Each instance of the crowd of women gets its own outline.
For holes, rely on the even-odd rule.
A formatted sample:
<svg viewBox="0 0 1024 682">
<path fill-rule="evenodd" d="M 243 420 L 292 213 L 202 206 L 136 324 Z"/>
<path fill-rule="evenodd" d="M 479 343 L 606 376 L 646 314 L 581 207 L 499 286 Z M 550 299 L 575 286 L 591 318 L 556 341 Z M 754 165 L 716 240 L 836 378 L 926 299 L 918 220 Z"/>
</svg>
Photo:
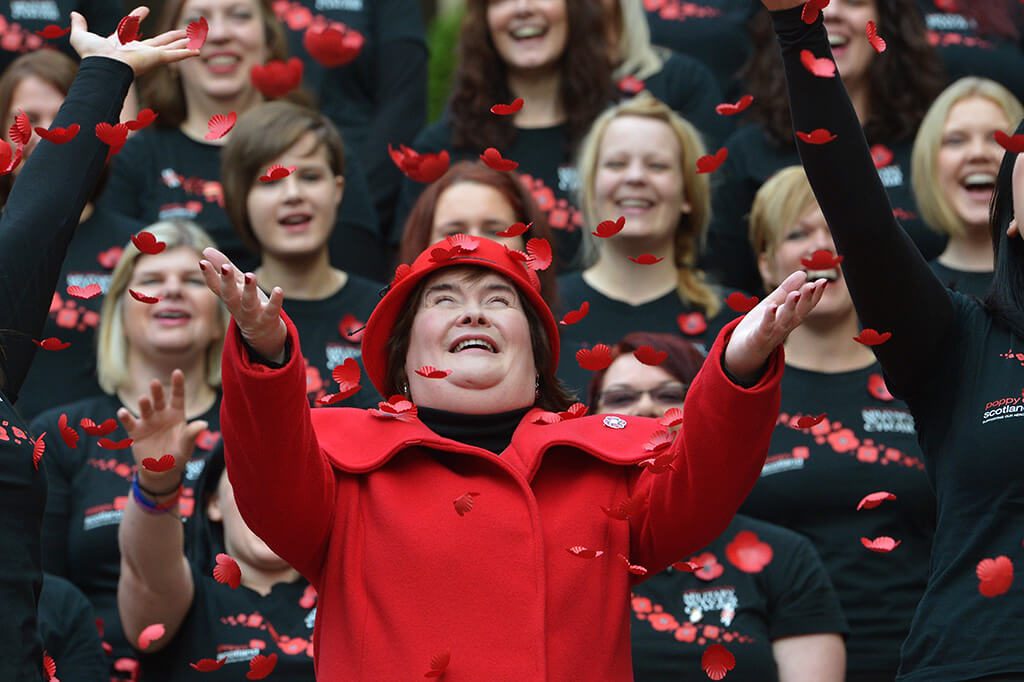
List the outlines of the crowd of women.
<svg viewBox="0 0 1024 682">
<path fill-rule="evenodd" d="M 1024 650 L 1014 627 L 1024 616 L 1024 588 L 1014 575 L 1024 537 L 1024 234 L 1014 216 L 1024 205 L 1024 6 L 1015 0 L 466 0 L 449 100 L 440 121 L 425 122 L 428 51 L 418 0 L 167 0 L 157 16 L 109 0 L 0 2 L 0 115 L 9 140 L 0 151 L 0 583 L 0 680 L 221 680 L 724 680 L 762 682 L 939 682 L 1024 680 Z"/>
</svg>

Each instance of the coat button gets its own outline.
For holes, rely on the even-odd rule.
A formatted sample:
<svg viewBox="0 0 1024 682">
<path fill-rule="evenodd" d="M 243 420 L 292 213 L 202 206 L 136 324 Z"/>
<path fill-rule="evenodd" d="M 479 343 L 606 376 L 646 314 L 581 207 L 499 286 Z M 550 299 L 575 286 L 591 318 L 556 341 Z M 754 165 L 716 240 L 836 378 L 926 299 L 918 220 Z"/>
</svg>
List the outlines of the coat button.
<svg viewBox="0 0 1024 682">
<path fill-rule="evenodd" d="M 627 422 L 619 416 L 606 416 L 603 420 L 604 426 L 614 429 L 623 429 L 627 426 Z"/>
</svg>

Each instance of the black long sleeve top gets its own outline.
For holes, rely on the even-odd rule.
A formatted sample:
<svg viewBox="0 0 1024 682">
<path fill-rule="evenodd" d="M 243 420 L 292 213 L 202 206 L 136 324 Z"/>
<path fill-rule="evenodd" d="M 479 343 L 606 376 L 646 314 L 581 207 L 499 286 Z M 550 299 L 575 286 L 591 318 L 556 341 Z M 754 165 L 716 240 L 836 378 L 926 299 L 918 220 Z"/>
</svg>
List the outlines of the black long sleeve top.
<svg viewBox="0 0 1024 682">
<path fill-rule="evenodd" d="M 0 680 L 42 680 L 42 646 L 37 624 L 36 608 L 42 584 L 40 537 L 46 493 L 45 477 L 33 462 L 33 442 L 24 421 L 12 407 L 30 366 L 46 318 L 63 260 L 82 211 L 101 170 L 108 149 L 93 133 L 97 122 L 116 122 L 133 76 L 129 67 L 119 61 L 99 57 L 85 59 L 53 125 L 61 128 L 78 122 L 82 132 L 62 147 L 42 141 L 20 173 L 0 219 L 0 372 L 0 508 L 0 602 L 4 608 L 4 618 L 0 619 Z"/>
<path fill-rule="evenodd" d="M 854 111 L 839 79 L 818 79 L 801 66 L 800 52 L 808 49 L 817 57 L 830 56 L 828 38 L 820 20 L 812 25 L 803 25 L 799 8 L 772 15 L 783 53 L 795 129 L 804 130 L 826 127 L 838 137 L 824 146 L 799 145 L 803 164 L 844 261 L 842 268 L 863 326 L 893 334 L 887 342 L 874 348 L 893 393 L 905 399 L 915 419 L 927 472 L 937 496 L 937 523 L 926 588 L 901 651 L 899 682 L 950 682 L 988 675 L 1024 674 L 1024 655 L 1017 634 L 1024 611 L 1024 581 L 1012 578 L 1012 563 L 1021 559 L 1020 527 L 1024 527 L 1024 460 L 1020 456 L 1024 433 L 1024 340 L 997 323 L 977 300 L 945 289 L 893 216 Z"/>
</svg>

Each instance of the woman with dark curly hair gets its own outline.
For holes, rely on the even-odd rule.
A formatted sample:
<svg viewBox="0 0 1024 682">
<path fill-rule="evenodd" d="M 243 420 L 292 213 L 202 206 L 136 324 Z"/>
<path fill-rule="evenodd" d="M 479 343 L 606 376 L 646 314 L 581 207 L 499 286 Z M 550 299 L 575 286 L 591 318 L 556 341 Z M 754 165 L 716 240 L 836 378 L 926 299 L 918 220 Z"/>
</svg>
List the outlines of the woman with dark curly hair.
<svg viewBox="0 0 1024 682">
<path fill-rule="evenodd" d="M 604 37 L 604 12 L 601 3 L 587 0 L 468 0 L 459 47 L 459 61 L 448 111 L 443 120 L 425 129 L 412 145 L 418 152 L 435 152 L 446 148 L 457 158 L 474 158 L 490 146 L 499 149 L 502 155 L 519 163 L 519 171 L 554 231 L 558 263 L 569 264 L 575 255 L 580 236 L 581 216 L 569 197 L 577 182 L 571 159 L 575 147 L 598 114 L 611 102 L 613 95 L 611 63 Z M 401 238 L 401 226 L 421 187 L 406 179 L 392 237 L 396 244 Z M 512 116 L 496 116 L 489 110 L 495 103 L 510 103 L 518 97 L 526 101 L 522 109 Z"/>
<path fill-rule="evenodd" d="M 551 231 L 542 212 L 517 173 L 496 171 L 479 162 L 464 161 L 453 164 L 446 174 L 427 187 L 417 200 L 407 218 L 399 250 L 399 262 L 409 264 L 430 245 L 455 234 L 465 234 L 475 237 L 487 237 L 521 252 L 531 238 L 551 239 Z M 556 307 L 557 291 L 555 274 L 550 268 L 538 273 L 542 296 L 551 308 Z M 528 227 L 521 235 L 505 237 L 500 234 L 516 223 L 522 223 Z"/>
<path fill-rule="evenodd" d="M 1024 51 L 1021 47 L 1021 39 L 1024 34 L 1024 6 L 1014 0 L 989 0 L 985 2 L 969 2 L 965 0 L 916 0 L 927 25 L 929 42 L 935 46 L 952 81 L 963 77 L 977 76 L 988 78 L 1005 86 L 1019 99 L 1024 99 Z"/>
<path fill-rule="evenodd" d="M 822 11 L 836 54 L 837 73 L 851 94 L 865 134 L 872 147 L 875 164 L 892 203 L 895 215 L 902 221 L 927 260 L 940 254 L 945 240 L 918 221 L 910 183 L 910 157 L 914 136 L 931 102 L 942 89 L 944 81 L 940 60 L 928 43 L 924 25 L 911 0 L 892 0 L 888 2 L 838 0 Z M 730 156 L 719 170 L 718 185 L 713 194 L 712 218 L 704 261 L 707 269 L 722 283 L 752 292 L 760 291 L 762 285 L 747 237 L 747 216 L 758 188 L 779 169 L 799 162 L 787 103 L 783 73 L 767 15 L 761 14 L 754 22 L 755 51 L 744 72 L 745 81 L 756 102 L 749 112 L 757 124 L 737 131 L 726 143 Z M 868 21 L 874 21 L 889 47 L 880 56 L 867 39 L 865 28 Z"/>
</svg>

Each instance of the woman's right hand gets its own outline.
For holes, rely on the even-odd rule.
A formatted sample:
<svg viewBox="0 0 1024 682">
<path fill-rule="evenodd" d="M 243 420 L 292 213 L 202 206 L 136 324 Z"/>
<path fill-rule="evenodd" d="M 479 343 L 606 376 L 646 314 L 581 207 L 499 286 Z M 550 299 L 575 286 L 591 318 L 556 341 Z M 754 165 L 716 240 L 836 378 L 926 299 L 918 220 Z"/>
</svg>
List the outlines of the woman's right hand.
<svg viewBox="0 0 1024 682">
<path fill-rule="evenodd" d="M 264 359 L 278 363 L 284 360 L 287 329 L 281 315 L 283 292 L 278 286 L 273 289 L 269 298 L 257 287 L 255 277 L 252 273 L 242 273 L 223 253 L 213 248 L 207 248 L 202 252 L 206 259 L 199 261 L 207 286 L 224 302 L 246 342 Z"/>
<path fill-rule="evenodd" d="M 91 56 L 102 56 L 120 61 L 128 65 L 138 77 L 160 65 L 171 63 L 199 55 L 199 51 L 187 49 L 188 39 L 185 29 L 172 30 L 145 40 L 133 40 L 123 45 L 116 33 L 105 37 L 89 32 L 85 18 L 77 12 L 71 12 L 70 43 L 82 59 Z M 148 7 L 137 7 L 128 15 L 136 17 L 141 21 L 150 13 Z"/>
</svg>

